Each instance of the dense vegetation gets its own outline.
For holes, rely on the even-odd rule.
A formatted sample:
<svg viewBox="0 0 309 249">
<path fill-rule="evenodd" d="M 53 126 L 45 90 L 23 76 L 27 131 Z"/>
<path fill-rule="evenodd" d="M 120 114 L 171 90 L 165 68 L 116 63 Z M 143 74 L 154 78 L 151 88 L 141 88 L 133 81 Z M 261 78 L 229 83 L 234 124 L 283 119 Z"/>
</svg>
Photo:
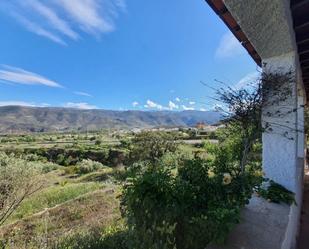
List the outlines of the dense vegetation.
<svg viewBox="0 0 309 249">
<path fill-rule="evenodd" d="M 216 93 L 227 109 L 227 118 L 222 127 L 206 136 L 218 140 L 201 140 L 196 144 L 188 144 L 188 138 L 196 138 L 198 130 L 190 129 L 182 129 L 171 131 L 151 131 L 115 133 L 108 131 L 89 133 L 43 134 L 35 136 L 5 136 L 1 138 L 0 172 L 0 245 L 4 248 L 60 248 L 153 249 L 203 249 L 210 243 L 223 243 L 231 230 L 240 220 L 241 211 L 254 193 L 276 203 L 284 202 L 288 204 L 295 204 L 294 195 L 278 184 L 265 178 L 261 166 L 261 133 L 266 131 L 260 121 L 263 101 L 262 85 L 265 79 L 263 77 L 257 87 L 249 90 L 221 89 Z M 276 77 L 270 77 L 275 84 Z M 271 124 L 267 124 L 268 131 Z"/>
<path fill-rule="evenodd" d="M 181 141 L 192 138 L 196 139 L 196 134 L 190 130 L 180 129 L 180 131 L 166 132 L 144 132 L 136 135 L 130 132 L 113 132 L 107 131 L 80 133 L 49 133 L 18 135 L 4 135 L 0 137 L 0 164 L 1 174 L 0 178 L 1 200 L 0 214 L 2 226 L 0 226 L 0 244 L 6 248 L 71 248 L 80 248 L 82 244 L 86 248 L 94 248 L 97 243 L 99 249 L 105 243 L 110 244 L 114 241 L 118 241 L 127 234 L 126 226 L 120 214 L 118 196 L 128 176 L 132 176 L 134 169 L 143 168 L 151 151 L 149 145 L 146 153 L 139 153 L 144 149 L 143 140 L 154 141 L 152 145 L 154 150 L 158 149 L 158 153 L 149 157 L 162 165 L 172 165 L 176 162 L 175 158 L 184 155 L 193 157 L 193 153 L 203 153 L 202 140 L 196 145 L 185 144 Z M 116 243 L 114 248 L 122 248 Z M 79 242 L 83 238 L 84 243 Z"/>
</svg>

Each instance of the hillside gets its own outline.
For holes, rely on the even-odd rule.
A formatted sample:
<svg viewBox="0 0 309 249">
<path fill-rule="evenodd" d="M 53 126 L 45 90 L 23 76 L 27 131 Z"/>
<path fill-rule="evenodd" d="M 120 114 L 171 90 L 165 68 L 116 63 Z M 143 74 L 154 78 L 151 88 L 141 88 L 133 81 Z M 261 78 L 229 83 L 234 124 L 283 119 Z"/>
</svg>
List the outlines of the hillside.
<svg viewBox="0 0 309 249">
<path fill-rule="evenodd" d="M 66 131 L 75 130 L 85 131 L 86 130 L 96 130 L 104 128 L 114 128 L 118 129 L 135 128 L 166 127 L 194 126 L 198 122 L 204 122 L 209 124 L 213 124 L 219 121 L 221 116 L 218 112 L 185 111 L 176 112 L 168 111 L 123 111 L 101 110 L 83 110 L 66 108 L 34 107 L 10 106 L 4 106 L 0 108 L 0 133 L 36 132 Z"/>
</svg>

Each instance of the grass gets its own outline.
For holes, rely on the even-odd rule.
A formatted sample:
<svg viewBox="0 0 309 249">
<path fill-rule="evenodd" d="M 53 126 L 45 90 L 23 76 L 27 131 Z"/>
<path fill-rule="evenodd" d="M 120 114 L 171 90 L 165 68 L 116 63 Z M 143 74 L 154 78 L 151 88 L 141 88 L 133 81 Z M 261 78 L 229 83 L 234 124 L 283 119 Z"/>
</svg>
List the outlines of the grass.
<svg viewBox="0 0 309 249">
<path fill-rule="evenodd" d="M 21 205 L 5 225 L 0 227 L 0 249 L 2 242 L 7 243 L 8 239 L 14 242 L 14 246 L 3 247 L 13 249 L 36 249 L 40 248 L 75 249 L 91 248 L 116 249 L 127 249 L 127 231 L 121 218 L 118 198 L 121 188 L 121 183 L 127 178 L 127 173 L 124 167 L 111 168 L 105 167 L 90 173 L 79 176 L 76 172 L 76 166 L 72 165 L 64 167 L 59 165 L 54 168 L 43 170 L 42 175 L 45 179 L 43 189 L 23 201 Z M 97 139 L 104 140 L 104 146 L 112 146 L 109 142 L 113 142 L 114 138 L 98 132 L 90 135 L 84 134 L 88 139 L 80 138 L 76 141 L 70 134 L 53 134 L 37 135 L 35 142 L 0 142 L 0 150 L 10 148 L 15 149 L 51 147 L 64 148 L 68 145 L 70 149 L 82 147 L 87 149 L 102 150 L 102 146 L 96 146 L 90 138 L 95 135 Z M 185 144 L 180 146 L 181 151 L 190 155 L 199 149 Z M 52 140 L 48 141 L 51 136 Z"/>
<path fill-rule="evenodd" d="M 84 232 L 82 233 L 77 233 L 62 239 L 58 242 L 55 248 L 60 249 L 89 249 L 87 248 L 96 249 L 129 249 L 130 242 L 127 228 L 120 222 L 115 223 L 117 224 L 112 224 L 98 231 L 97 230 Z"/>
<path fill-rule="evenodd" d="M 7 244 L 8 240 L 13 242 L 14 246 L 4 248 L 17 249 L 66 248 L 68 249 L 79 248 L 102 248 L 102 247 L 87 247 L 84 245 L 95 245 L 95 238 L 101 239 L 103 230 L 110 233 L 114 231 L 112 227 L 120 220 L 119 201 L 116 197 L 119 193 L 119 188 L 112 185 L 103 189 L 96 190 L 80 196 L 76 198 L 41 212 L 0 228 L 0 249 L 1 247 L 1 242 Z M 85 241 L 82 247 L 79 245 L 84 237 Z M 69 243 L 73 243 L 72 247 Z M 103 247 L 107 249 L 108 247 Z"/>
<path fill-rule="evenodd" d="M 75 180 L 78 182 L 102 182 L 106 181 L 111 182 L 124 181 L 126 177 L 126 172 L 124 168 L 110 168 L 106 167 L 98 171 L 87 174 L 80 177 Z"/>
<path fill-rule="evenodd" d="M 39 192 L 24 201 L 14 214 L 9 220 L 8 222 L 10 222 L 32 215 L 45 209 L 46 208 L 50 208 L 67 201 L 75 198 L 86 193 L 91 192 L 100 188 L 102 188 L 102 184 L 92 182 L 84 183 L 66 183 L 65 181 L 59 185 L 50 187 Z"/>
</svg>

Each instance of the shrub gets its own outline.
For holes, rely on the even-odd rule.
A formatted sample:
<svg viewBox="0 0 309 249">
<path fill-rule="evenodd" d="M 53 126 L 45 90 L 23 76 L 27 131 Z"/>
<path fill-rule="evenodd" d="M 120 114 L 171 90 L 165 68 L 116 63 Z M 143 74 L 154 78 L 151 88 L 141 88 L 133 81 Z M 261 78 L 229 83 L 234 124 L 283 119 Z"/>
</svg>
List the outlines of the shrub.
<svg viewBox="0 0 309 249">
<path fill-rule="evenodd" d="M 177 149 L 177 144 L 174 136 L 168 133 L 164 132 L 154 132 L 146 131 L 137 134 L 132 140 L 132 144 L 129 155 L 130 161 L 132 163 L 140 161 L 147 161 L 153 164 L 157 163 L 160 158 L 165 154 L 169 152 L 175 152 Z"/>
<path fill-rule="evenodd" d="M 4 223 L 20 205 L 26 197 L 28 197 L 41 188 L 42 184 L 38 177 L 39 173 L 37 166 L 33 164 L 19 158 L 16 158 L 12 155 L 9 156 L 4 153 L 0 152 L 0 225 Z"/>
<path fill-rule="evenodd" d="M 93 172 L 100 169 L 104 167 L 100 162 L 93 161 L 89 159 L 83 159 L 81 162 L 77 163 L 76 168 L 76 173 L 82 175 L 82 174 L 86 174 L 92 172 Z"/>
<path fill-rule="evenodd" d="M 89 249 L 87 248 L 96 249 L 129 249 L 130 243 L 128 233 L 123 225 L 112 225 L 100 231 L 95 230 L 87 232 L 83 232 L 71 235 L 61 240 L 52 248 L 63 249 Z"/>
<path fill-rule="evenodd" d="M 100 140 L 95 140 L 95 145 L 101 145 L 102 143 L 102 141 Z"/>
<path fill-rule="evenodd" d="M 74 159 L 71 155 L 59 154 L 57 156 L 56 163 L 63 166 L 68 166 L 73 164 L 74 165 L 76 163 L 77 159 Z"/>
<path fill-rule="evenodd" d="M 260 187 L 258 191 L 258 194 L 262 197 L 270 202 L 279 203 L 285 203 L 289 205 L 296 204 L 295 198 L 295 194 L 287 189 L 281 185 L 271 180 L 272 181 L 266 182 L 267 188 Z"/>
<path fill-rule="evenodd" d="M 173 169 L 177 169 L 183 166 L 183 165 L 186 160 L 193 159 L 193 156 L 191 152 L 176 150 L 178 151 L 172 152 L 168 152 L 161 157 L 158 161 L 158 163 L 157 163 L 159 167 Z"/>
<path fill-rule="evenodd" d="M 183 167 L 180 167 L 176 175 L 171 173 L 171 171 L 160 167 L 155 169 L 151 168 L 131 179 L 125 187 L 121 198 L 122 214 L 127 220 L 128 226 L 135 238 L 135 248 L 144 249 L 144 248 L 151 249 L 189 249 L 193 248 L 198 249 L 204 249 L 206 245 L 212 242 L 223 242 L 228 233 L 239 220 L 241 209 L 248 201 L 258 180 L 249 171 L 241 175 L 234 167 L 226 167 L 226 165 L 218 168 L 214 165 L 214 161 L 198 159 L 186 161 Z"/>
<path fill-rule="evenodd" d="M 211 154 L 215 154 L 218 148 L 218 144 L 213 143 L 209 141 L 205 140 L 204 142 L 203 140 L 203 147 L 206 151 L 206 152 Z"/>
<path fill-rule="evenodd" d="M 44 163 L 42 166 L 42 173 L 48 173 L 52 171 L 56 170 L 60 167 L 59 166 L 53 163 L 47 162 L 48 163 Z"/>
</svg>

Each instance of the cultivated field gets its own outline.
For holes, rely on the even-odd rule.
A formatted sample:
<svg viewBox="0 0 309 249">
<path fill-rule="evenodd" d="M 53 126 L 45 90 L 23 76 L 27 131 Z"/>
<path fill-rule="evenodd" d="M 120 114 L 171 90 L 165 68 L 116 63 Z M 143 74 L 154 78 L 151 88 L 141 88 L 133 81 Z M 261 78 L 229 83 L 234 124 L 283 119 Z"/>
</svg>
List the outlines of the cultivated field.
<svg viewBox="0 0 309 249">
<path fill-rule="evenodd" d="M 0 137 L 0 161 L 16 160 L 16 164 L 21 164 L 25 171 L 28 167 L 36 170 L 35 178 L 39 187 L 30 195 L 25 197 L 15 210 L 3 223 L 0 227 L 0 248 L 89 248 L 100 248 L 104 245 L 110 243 L 110 235 L 119 236 L 125 231 L 120 211 L 119 198 L 128 173 L 126 168 L 134 162 L 129 157 L 133 134 L 102 131 L 101 132 L 83 133 L 32 134 L 20 135 L 4 135 Z M 178 144 L 178 153 L 194 156 L 193 155 L 201 152 L 201 143 L 187 144 L 180 141 L 190 138 L 190 134 L 185 134 L 181 132 L 174 132 L 173 136 Z M 83 238 L 83 246 L 78 238 Z M 35 180 L 28 177 L 27 181 Z"/>
</svg>

